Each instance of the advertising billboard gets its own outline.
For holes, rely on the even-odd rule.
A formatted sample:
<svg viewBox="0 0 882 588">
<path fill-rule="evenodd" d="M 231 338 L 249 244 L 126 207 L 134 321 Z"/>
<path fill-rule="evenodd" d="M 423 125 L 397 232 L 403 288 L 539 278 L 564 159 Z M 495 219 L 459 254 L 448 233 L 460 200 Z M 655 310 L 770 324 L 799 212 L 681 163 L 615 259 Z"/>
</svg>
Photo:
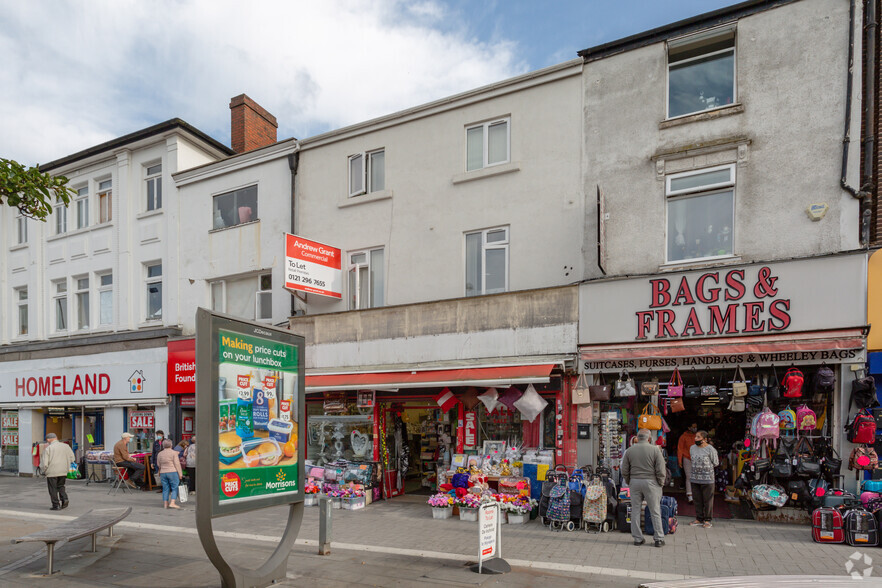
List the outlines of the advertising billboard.
<svg viewBox="0 0 882 588">
<path fill-rule="evenodd" d="M 285 288 L 289 290 L 309 293 L 313 293 L 338 299 L 342 299 L 342 283 L 341 250 L 337 248 L 290 234 L 286 234 L 285 251 L 286 260 L 285 273 Z"/>
</svg>

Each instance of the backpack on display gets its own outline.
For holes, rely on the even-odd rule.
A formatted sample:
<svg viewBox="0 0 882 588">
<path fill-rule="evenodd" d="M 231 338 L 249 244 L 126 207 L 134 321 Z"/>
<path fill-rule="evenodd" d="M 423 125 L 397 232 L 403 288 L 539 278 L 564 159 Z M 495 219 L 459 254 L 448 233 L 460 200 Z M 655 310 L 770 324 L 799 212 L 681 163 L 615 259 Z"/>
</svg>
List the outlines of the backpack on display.
<svg viewBox="0 0 882 588">
<path fill-rule="evenodd" d="M 814 377 L 814 388 L 816 392 L 823 393 L 830 393 L 834 391 L 836 379 L 833 370 L 823 363 Z"/>
<path fill-rule="evenodd" d="M 847 511 L 843 518 L 843 523 L 845 534 L 845 542 L 852 546 L 874 546 L 878 545 L 878 531 L 876 518 L 870 513 L 858 506 Z"/>
<path fill-rule="evenodd" d="M 670 505 L 663 502 L 660 506 L 660 513 L 661 517 L 663 534 L 666 535 L 675 533 L 678 526 L 678 522 L 675 511 Z M 645 534 L 654 535 L 654 527 L 648 505 L 644 510 L 644 524 Z"/>
<path fill-rule="evenodd" d="M 816 429 L 817 425 L 817 420 L 816 413 L 806 405 L 804 404 L 796 410 L 796 418 L 795 422 L 797 431 L 812 431 Z"/>
<path fill-rule="evenodd" d="M 872 416 L 863 412 L 859 412 L 854 415 L 846 426 L 847 438 L 849 442 L 857 444 L 870 444 L 874 442 L 876 429 L 876 421 Z"/>
<path fill-rule="evenodd" d="M 779 428 L 783 430 L 795 430 L 797 421 L 796 412 L 789 406 L 778 413 L 779 419 Z"/>
<path fill-rule="evenodd" d="M 849 404 L 849 409 L 853 404 L 860 409 L 872 408 L 878 405 L 876 394 L 875 380 L 872 376 L 866 375 L 861 378 L 856 377 L 852 384 L 852 391 Z"/>
<path fill-rule="evenodd" d="M 756 431 L 755 436 L 760 440 L 770 440 L 776 442 L 780 435 L 780 417 L 766 407 L 755 417 L 756 423 Z"/>
<path fill-rule="evenodd" d="M 812 516 L 812 540 L 818 543 L 830 543 L 837 544 L 845 542 L 844 527 L 842 514 L 839 509 L 827 507 L 821 507 L 813 511 Z"/>
<path fill-rule="evenodd" d="M 848 470 L 875 470 L 878 466 L 878 457 L 875 451 L 872 447 L 861 446 L 853 449 L 849 458 Z"/>
<path fill-rule="evenodd" d="M 790 368 L 785 374 L 782 380 L 782 385 L 784 389 L 783 396 L 789 398 L 798 398 L 802 396 L 802 389 L 804 381 L 804 377 L 802 372 L 795 368 Z"/>
</svg>

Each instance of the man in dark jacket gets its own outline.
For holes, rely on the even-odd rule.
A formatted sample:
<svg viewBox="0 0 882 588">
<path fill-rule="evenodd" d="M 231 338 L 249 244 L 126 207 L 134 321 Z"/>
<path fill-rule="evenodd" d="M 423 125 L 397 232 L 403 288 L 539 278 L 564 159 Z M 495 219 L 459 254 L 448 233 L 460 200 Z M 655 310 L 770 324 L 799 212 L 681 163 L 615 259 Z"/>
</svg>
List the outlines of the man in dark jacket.
<svg viewBox="0 0 882 588">
<path fill-rule="evenodd" d="M 155 440 L 152 449 L 151 463 L 155 472 L 156 470 L 156 458 L 159 452 L 162 451 L 162 441 L 165 439 L 163 430 L 157 430 Z"/>
<path fill-rule="evenodd" d="M 630 497 L 632 506 L 631 529 L 635 545 L 642 545 L 645 541 L 640 525 L 642 504 L 645 499 L 652 520 L 656 547 L 664 547 L 664 530 L 662 525 L 660 505 L 666 473 L 665 460 L 659 447 L 649 442 L 651 435 L 650 430 L 640 429 L 637 435 L 637 442 L 626 450 L 621 465 L 621 473 L 630 490 Z"/>
</svg>

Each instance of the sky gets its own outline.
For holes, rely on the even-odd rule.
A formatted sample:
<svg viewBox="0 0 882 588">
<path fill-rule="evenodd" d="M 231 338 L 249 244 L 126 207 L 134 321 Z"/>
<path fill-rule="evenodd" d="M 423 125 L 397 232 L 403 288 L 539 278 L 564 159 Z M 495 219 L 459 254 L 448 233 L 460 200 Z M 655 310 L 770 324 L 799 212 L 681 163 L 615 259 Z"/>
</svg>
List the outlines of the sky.
<svg viewBox="0 0 882 588">
<path fill-rule="evenodd" d="M 575 58 L 580 50 L 737 3 L 732 0 L 411 0 L 289 0 L 244 2 L 228 0 L 100 0 L 40 1 L 0 0 L 0 114 L 0 156 L 33 165 L 50 161 L 172 118 L 180 118 L 228 146 L 230 133 L 229 99 L 244 92 L 278 118 L 278 139 L 302 138 L 374 118 Z"/>
</svg>

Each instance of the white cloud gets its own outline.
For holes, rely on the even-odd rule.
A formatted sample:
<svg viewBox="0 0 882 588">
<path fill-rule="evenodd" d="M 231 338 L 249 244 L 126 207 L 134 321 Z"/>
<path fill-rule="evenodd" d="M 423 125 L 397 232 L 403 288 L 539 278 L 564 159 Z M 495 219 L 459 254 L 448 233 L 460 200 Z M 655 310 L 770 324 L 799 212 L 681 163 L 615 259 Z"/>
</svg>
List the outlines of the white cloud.
<svg viewBox="0 0 882 588">
<path fill-rule="evenodd" d="M 468 36 L 442 4 L 430 1 L 411 3 L 399 0 L 295 2 L 290 1 L 242 3 L 229 0 L 196 0 L 141 2 L 113 0 L 68 3 L 8 2 L 0 16 L 0 54 L 7 56 L 0 72 L 0 113 L 0 155 L 32 164 L 51 160 L 170 118 L 179 117 L 228 144 L 230 98 L 244 92 L 279 118 L 279 138 L 304 137 L 416 105 L 522 73 L 527 66 L 515 56 L 516 44 L 505 40 L 484 43 Z"/>
</svg>

